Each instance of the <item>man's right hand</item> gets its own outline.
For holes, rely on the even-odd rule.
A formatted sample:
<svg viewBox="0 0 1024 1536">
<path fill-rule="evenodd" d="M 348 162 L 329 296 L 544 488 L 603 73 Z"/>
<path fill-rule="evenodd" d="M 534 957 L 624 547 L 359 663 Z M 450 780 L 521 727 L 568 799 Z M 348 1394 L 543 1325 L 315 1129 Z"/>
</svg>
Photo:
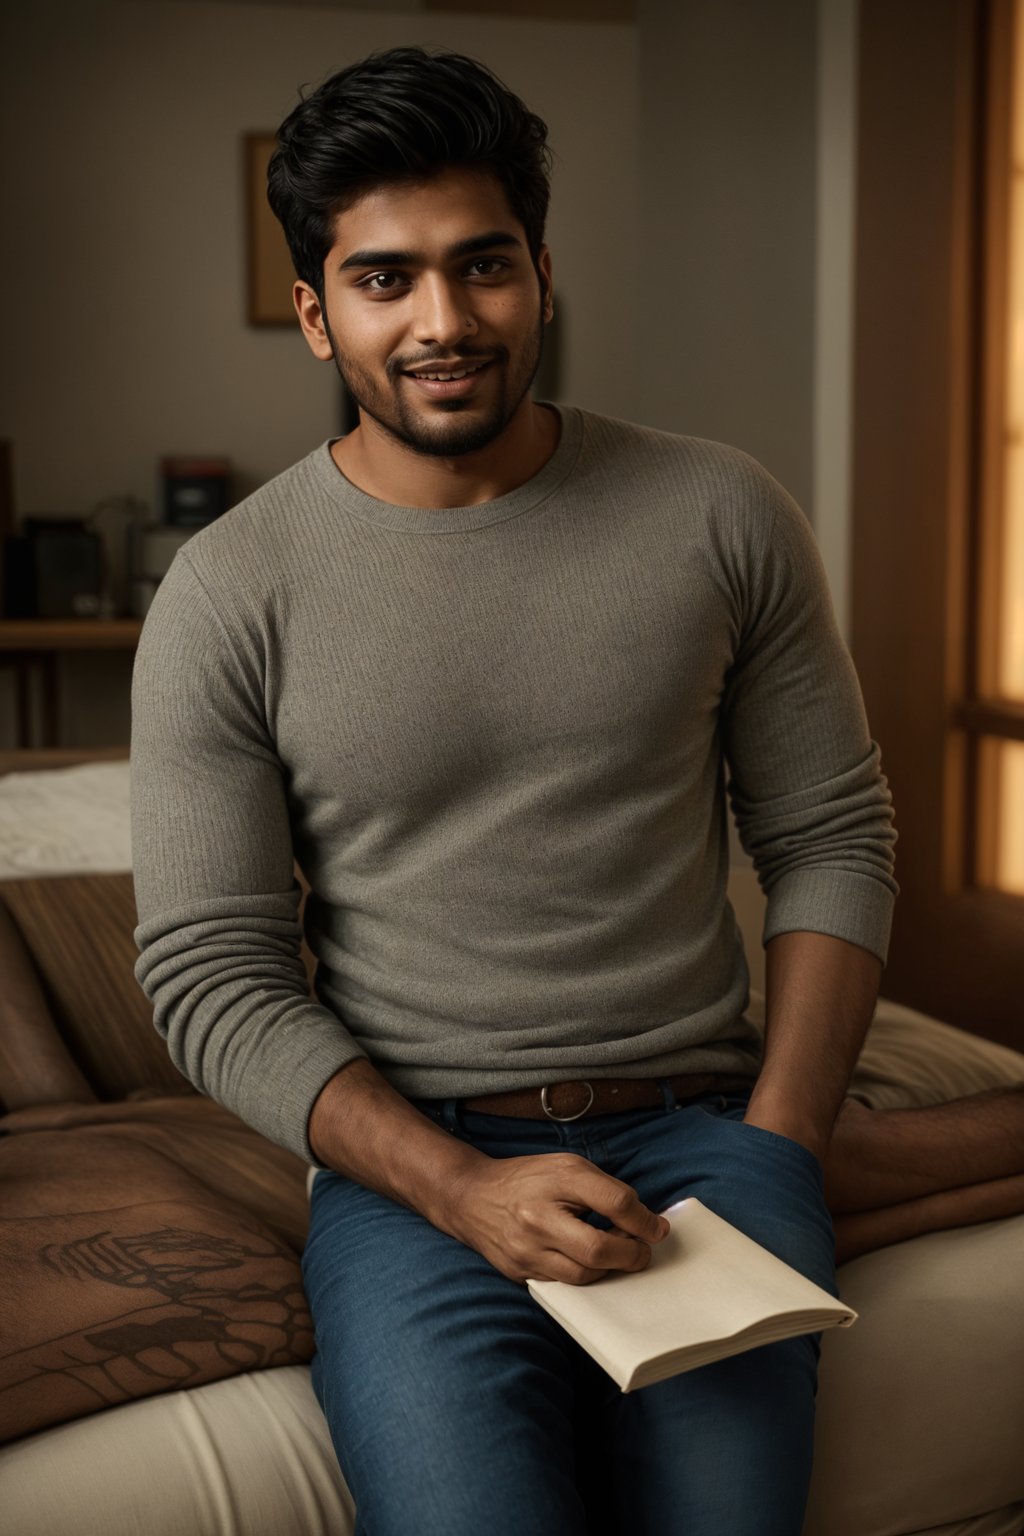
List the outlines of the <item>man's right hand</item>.
<svg viewBox="0 0 1024 1536">
<path fill-rule="evenodd" d="M 567 1152 L 498 1159 L 483 1157 L 469 1165 L 448 1188 L 443 1229 L 481 1254 L 505 1276 L 523 1283 L 528 1279 L 554 1279 L 578 1285 L 587 1284 L 612 1271 L 641 1271 L 649 1264 L 652 1244 L 662 1241 L 671 1230 L 668 1222 L 645 1206 L 629 1185 L 600 1170 L 583 1157 Z M 608 1217 L 614 1223 L 609 1231 L 583 1221 L 580 1214 L 593 1211 Z"/>
<path fill-rule="evenodd" d="M 670 1224 L 642 1204 L 634 1189 L 580 1156 L 565 1152 L 497 1159 L 446 1132 L 395 1091 L 367 1059 L 357 1058 L 334 1074 L 315 1101 L 309 1120 L 309 1138 L 314 1157 L 322 1164 L 423 1215 L 431 1224 L 484 1256 L 500 1273 L 523 1284 L 528 1279 L 554 1279 L 584 1285 L 612 1271 L 643 1270 L 651 1260 L 651 1246 L 669 1234 Z M 613 1227 L 605 1231 L 580 1218 L 592 1212 L 609 1218 Z"/>
</svg>

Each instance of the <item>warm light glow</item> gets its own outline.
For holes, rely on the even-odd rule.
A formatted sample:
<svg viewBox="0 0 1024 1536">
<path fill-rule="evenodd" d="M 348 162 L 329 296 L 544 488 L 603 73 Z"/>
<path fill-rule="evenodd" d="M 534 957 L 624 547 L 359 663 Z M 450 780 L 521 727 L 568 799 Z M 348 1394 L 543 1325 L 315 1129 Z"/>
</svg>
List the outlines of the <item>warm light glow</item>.
<svg viewBox="0 0 1024 1536">
<path fill-rule="evenodd" d="M 1001 555 L 1001 573 L 998 691 L 1003 697 L 1024 702 L 1024 420 L 1019 427 L 1012 427 L 1005 458 L 1004 484 L 1006 497 Z"/>
<path fill-rule="evenodd" d="M 993 875 L 995 887 L 1004 891 L 1024 895 L 1024 742 L 991 739 L 984 743 L 984 750 L 995 754 L 993 781 L 995 786 L 998 837 Z"/>
<path fill-rule="evenodd" d="M 1015 46 L 1013 92 L 1013 132 L 1008 277 L 1008 325 L 1006 370 L 1006 397 L 1003 546 L 1000 552 L 1001 579 L 997 687 L 1002 696 L 1024 702 L 1024 2 L 1018 0 L 1015 9 Z"/>
<path fill-rule="evenodd" d="M 993 519 L 988 592 L 995 602 L 994 659 L 992 650 L 980 680 L 983 692 L 1013 706 L 1024 704 L 1024 0 L 1014 0 L 1010 176 L 1008 206 L 1005 331 L 997 344 L 1004 346 L 1004 394 L 998 516 Z M 977 861 L 975 875 L 981 885 L 1024 897 L 1024 745 L 1015 728 L 1016 709 L 1007 709 L 1008 722 L 1014 720 L 1013 734 L 986 736 L 977 741 L 976 771 Z"/>
</svg>

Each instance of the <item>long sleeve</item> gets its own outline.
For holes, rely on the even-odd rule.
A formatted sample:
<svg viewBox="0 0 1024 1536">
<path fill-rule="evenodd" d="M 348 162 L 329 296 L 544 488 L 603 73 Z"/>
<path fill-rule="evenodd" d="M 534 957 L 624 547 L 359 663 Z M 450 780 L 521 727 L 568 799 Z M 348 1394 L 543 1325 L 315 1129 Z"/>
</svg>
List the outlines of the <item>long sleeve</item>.
<svg viewBox="0 0 1024 1536">
<path fill-rule="evenodd" d="M 862 697 L 851 659 L 836 626 L 823 565 L 809 524 L 791 497 L 761 466 L 756 466 L 765 504 L 760 524 L 765 535 L 749 577 L 738 652 L 722 700 L 723 743 L 729 772 L 729 790 L 741 843 L 750 856 L 767 899 L 764 943 L 782 932 L 807 930 L 835 936 L 866 948 L 885 963 L 897 884 L 893 877 L 895 832 L 890 798 L 877 744 L 870 738 Z"/>
<path fill-rule="evenodd" d="M 193 1084 L 275 1142 L 316 1163 L 308 1141 L 307 1120 L 318 1093 L 339 1068 L 364 1052 L 332 1011 L 308 996 L 298 917 L 301 889 L 294 875 L 294 852 L 281 763 L 267 728 L 257 647 L 232 638 L 183 549 L 161 584 L 143 628 L 132 680 L 131 815 L 134 881 L 138 913 L 136 978 L 154 1005 L 154 1026 L 165 1037 L 172 1060 Z"/>
<path fill-rule="evenodd" d="M 748 982 L 742 947 L 726 899 L 728 864 L 724 755 L 742 833 L 768 892 L 768 937 L 786 929 L 816 928 L 884 953 L 894 892 L 890 806 L 850 661 L 836 632 L 813 537 L 799 510 L 756 461 L 731 446 L 668 434 L 565 407 L 557 451 L 534 479 L 484 504 L 427 511 L 376 501 L 341 476 L 326 442 L 195 535 L 178 554 L 147 616 L 133 678 L 132 811 L 140 980 L 173 1060 L 196 1087 L 310 1162 L 308 1115 L 330 1077 L 362 1055 L 406 1098 L 466 1097 L 578 1077 L 759 1070 L 762 1038 L 743 1014 Z M 318 967 L 311 998 L 302 961 L 296 859 L 311 887 L 301 922 Z"/>
</svg>

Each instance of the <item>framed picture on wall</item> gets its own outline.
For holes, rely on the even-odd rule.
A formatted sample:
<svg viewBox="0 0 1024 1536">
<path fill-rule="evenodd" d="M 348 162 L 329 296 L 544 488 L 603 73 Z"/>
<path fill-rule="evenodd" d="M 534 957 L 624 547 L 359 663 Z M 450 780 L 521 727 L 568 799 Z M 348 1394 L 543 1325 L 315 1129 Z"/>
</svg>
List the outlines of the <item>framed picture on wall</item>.
<svg viewBox="0 0 1024 1536">
<path fill-rule="evenodd" d="M 275 146 L 274 133 L 250 133 L 245 136 L 245 165 L 248 257 L 248 318 L 250 324 L 260 326 L 298 325 L 291 296 L 295 273 L 284 234 L 267 201 L 266 190 L 267 164 Z"/>
</svg>

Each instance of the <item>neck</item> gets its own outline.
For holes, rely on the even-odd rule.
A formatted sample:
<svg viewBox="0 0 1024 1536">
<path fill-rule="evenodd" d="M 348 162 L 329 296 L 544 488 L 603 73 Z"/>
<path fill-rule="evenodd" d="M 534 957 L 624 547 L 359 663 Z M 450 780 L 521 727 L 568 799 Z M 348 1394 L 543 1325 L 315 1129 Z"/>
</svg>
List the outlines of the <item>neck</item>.
<svg viewBox="0 0 1024 1536">
<path fill-rule="evenodd" d="M 419 453 L 399 441 L 362 411 L 359 426 L 331 446 L 332 458 L 348 480 L 369 495 L 394 505 L 435 509 L 476 505 L 508 493 L 532 478 L 553 455 L 560 436 L 560 421 L 556 411 L 525 398 L 498 438 L 478 452 L 449 458 L 438 458 Z"/>
</svg>

